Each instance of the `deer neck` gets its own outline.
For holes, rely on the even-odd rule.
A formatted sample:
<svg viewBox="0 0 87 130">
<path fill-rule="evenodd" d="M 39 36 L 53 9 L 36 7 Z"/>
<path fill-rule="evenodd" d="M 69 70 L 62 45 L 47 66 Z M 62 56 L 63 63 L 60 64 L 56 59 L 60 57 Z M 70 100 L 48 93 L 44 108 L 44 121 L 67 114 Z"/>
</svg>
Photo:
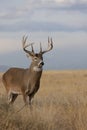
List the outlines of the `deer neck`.
<svg viewBox="0 0 87 130">
<path fill-rule="evenodd" d="M 32 71 L 34 73 L 42 73 L 43 68 L 41 67 L 36 66 L 38 65 L 31 64 L 30 67 L 30 71 Z"/>
<path fill-rule="evenodd" d="M 32 83 L 32 80 L 34 82 L 38 82 L 36 81 L 40 80 L 42 73 L 42 69 L 39 70 L 38 67 L 31 65 L 30 64 L 30 68 L 28 69 L 29 79 L 30 79 Z M 35 69 L 35 67 L 36 67 L 36 68 Z"/>
</svg>

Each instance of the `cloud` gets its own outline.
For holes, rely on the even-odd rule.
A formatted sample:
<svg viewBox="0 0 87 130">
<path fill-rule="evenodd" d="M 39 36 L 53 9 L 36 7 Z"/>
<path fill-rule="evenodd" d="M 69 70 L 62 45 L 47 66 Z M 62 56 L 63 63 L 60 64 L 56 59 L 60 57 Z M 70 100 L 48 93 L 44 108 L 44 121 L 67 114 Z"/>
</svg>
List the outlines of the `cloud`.
<svg viewBox="0 0 87 130">
<path fill-rule="evenodd" d="M 61 10 L 59 11 L 63 10 L 67 11 L 68 10 L 75 11 L 77 10 L 82 12 L 85 11 L 87 12 L 87 0 L 78 0 L 80 1 L 76 0 L 36 0 L 38 1 L 34 0 L 28 0 L 24 1 L 24 0 L 23 1 L 19 0 L 20 1 L 15 0 L 13 3 L 11 0 L 9 0 L 9 2 L 4 0 L 0 5 L 0 18 L 3 19 L 3 18 L 6 19 L 16 19 L 20 18 L 20 19 L 27 16 L 28 13 L 31 18 L 31 15 L 35 13 L 39 8 L 40 11 L 40 9 L 44 11 L 47 10 Z M 10 5 L 9 3 L 10 1 Z"/>
<path fill-rule="evenodd" d="M 28 16 L 31 20 L 32 15 L 39 10 L 40 12 L 40 10 L 44 12 L 45 10 L 48 11 L 48 10 L 52 12 L 53 10 L 64 11 L 71 11 L 75 12 L 77 10 L 81 12 L 87 12 L 87 0 L 78 0 L 80 1 L 76 0 L 36 0 L 38 1 L 32 0 L 28 0 L 24 1 L 24 0 L 23 1 L 19 0 L 19 2 L 16 0 L 13 2 L 10 0 L 10 2 L 9 0 L 10 4 L 6 1 L 5 0 L 1 3 L 3 4 L 0 4 L 0 17 L 1 19 L 5 19 L 10 20 L 10 19 L 17 20 L 26 18 Z"/>
<path fill-rule="evenodd" d="M 58 30 L 63 31 L 87 31 L 87 13 L 84 12 L 87 11 L 87 1 L 85 0 L 86 1 L 78 0 L 80 1 L 75 0 L 71 1 L 73 0 L 37 0 L 38 1 L 33 0 L 19 1 L 18 6 L 17 3 L 17 0 L 14 2 L 9 1 L 12 3 L 10 5 L 4 0 L 0 9 L 0 31 L 3 32 L 11 32 L 30 31 L 60 31 Z M 3 5 L 5 9 L 4 11 L 3 9 Z M 6 5 L 7 3 L 7 7 Z M 15 6 L 17 5 L 17 7 Z"/>
<path fill-rule="evenodd" d="M 87 0 L 53 0 L 53 1 L 63 4 L 69 4 L 82 3 L 87 3 Z"/>
<path fill-rule="evenodd" d="M 8 38 L 5 38 L 7 37 L 1 38 L 0 36 L 0 54 L 2 54 L 6 53 L 7 55 L 8 52 L 17 51 L 15 50 L 20 50 L 20 42 L 18 42 L 17 38 L 16 40 L 11 38 L 12 37 Z"/>
<path fill-rule="evenodd" d="M 86 14 L 87 8 L 87 0 L 36 0 L 21 0 L 15 0 L 13 3 L 11 0 L 7 1 L 3 0 L 3 1 L 0 5 L 0 32 L 3 33 L 7 33 L 9 36 L 10 37 L 12 33 L 17 36 L 18 35 L 26 33 L 24 32 L 28 33 L 33 32 L 31 33 L 38 32 L 71 32 L 69 33 L 76 32 L 87 32 L 87 12 Z M 6 40 L 0 39 L 3 40 L 3 44 L 7 43 L 6 42 Z M 10 38 L 9 38 L 8 42 L 11 43 Z M 12 39 L 12 43 L 14 43 L 14 41 L 16 40 Z M 6 49 L 9 50 L 10 50 L 10 48 Z M 10 5 L 9 3 L 10 1 Z M 9 45 L 10 47 L 10 44 Z M 3 47 L 4 49 L 4 46 Z"/>
</svg>

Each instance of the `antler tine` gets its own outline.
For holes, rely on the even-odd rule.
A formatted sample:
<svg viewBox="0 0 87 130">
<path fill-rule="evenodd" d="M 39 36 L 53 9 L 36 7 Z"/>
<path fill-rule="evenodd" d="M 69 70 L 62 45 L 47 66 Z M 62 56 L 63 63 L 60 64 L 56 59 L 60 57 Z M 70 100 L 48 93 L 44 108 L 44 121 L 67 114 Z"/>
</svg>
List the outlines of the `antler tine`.
<svg viewBox="0 0 87 130">
<path fill-rule="evenodd" d="M 28 36 L 25 37 L 24 35 L 22 40 L 23 50 L 30 55 L 34 55 L 34 51 L 33 46 L 34 43 L 32 43 L 25 45 L 27 40 Z M 33 47 L 32 48 L 32 51 L 28 51 L 26 48 L 29 46 Z"/>
<path fill-rule="evenodd" d="M 28 37 L 28 36 L 25 37 L 24 35 L 22 41 L 23 48 L 26 48 L 25 44 Z"/>
<path fill-rule="evenodd" d="M 34 53 L 33 45 L 34 43 L 31 44 L 32 52 Z"/>
<path fill-rule="evenodd" d="M 50 40 L 48 36 L 48 49 L 42 52 L 42 54 L 43 54 L 51 50 L 52 50 L 53 46 L 53 44 L 52 37 Z"/>
<path fill-rule="evenodd" d="M 42 46 L 40 41 L 40 53 L 42 53 Z"/>
<path fill-rule="evenodd" d="M 49 41 L 51 41 L 50 46 L 51 44 L 51 48 L 53 48 L 53 41 L 51 36 L 51 40 Z"/>
<path fill-rule="evenodd" d="M 53 42 L 51 37 L 48 43 L 48 50 L 46 51 L 50 51 L 53 47 Z"/>
<path fill-rule="evenodd" d="M 50 43 L 50 40 L 48 36 L 48 43 Z"/>
</svg>

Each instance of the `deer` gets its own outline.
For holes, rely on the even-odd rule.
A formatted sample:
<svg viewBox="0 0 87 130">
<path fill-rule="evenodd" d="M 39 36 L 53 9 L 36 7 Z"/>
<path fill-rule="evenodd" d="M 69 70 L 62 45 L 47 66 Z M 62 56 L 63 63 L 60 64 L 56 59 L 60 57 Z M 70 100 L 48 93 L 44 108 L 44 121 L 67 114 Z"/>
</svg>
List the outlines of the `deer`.
<svg viewBox="0 0 87 130">
<path fill-rule="evenodd" d="M 49 51 L 52 50 L 53 46 L 53 42 L 51 37 L 50 39 L 48 36 L 48 47 L 47 49 L 43 51 L 42 48 L 41 42 L 40 45 L 40 51 L 39 53 L 35 53 L 33 46 L 34 43 L 32 43 L 26 44 L 27 38 L 28 38 L 27 36 L 23 36 L 22 39 L 22 46 L 24 51 L 27 55 L 27 56 L 31 58 L 31 62 L 30 67 L 26 69 L 22 68 L 11 68 L 9 69 L 3 74 L 2 79 L 4 85 L 7 93 L 8 102 L 9 104 L 13 104 L 16 99 L 19 96 L 17 95 L 22 95 L 23 97 L 24 103 L 26 104 L 30 104 L 31 106 L 31 101 L 37 91 L 39 90 L 40 86 L 40 81 L 43 69 L 44 62 L 43 59 L 43 54 L 44 54 Z M 31 51 L 29 48 L 31 45 Z M 28 97 L 28 101 L 27 103 L 27 99 Z"/>
</svg>

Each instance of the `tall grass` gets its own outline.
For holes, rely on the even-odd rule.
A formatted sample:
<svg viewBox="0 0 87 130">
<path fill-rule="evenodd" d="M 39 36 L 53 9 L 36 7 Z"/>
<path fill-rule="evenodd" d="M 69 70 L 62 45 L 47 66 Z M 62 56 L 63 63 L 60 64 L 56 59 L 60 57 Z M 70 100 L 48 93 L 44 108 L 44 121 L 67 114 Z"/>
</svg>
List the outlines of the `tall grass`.
<svg viewBox="0 0 87 130">
<path fill-rule="evenodd" d="M 0 96 L 0 130 L 87 130 L 87 78 L 86 73 L 87 71 L 67 71 L 63 72 L 45 72 L 43 75 L 41 82 L 41 87 L 39 91 L 36 95 L 34 100 L 32 103 L 32 110 L 29 106 L 25 106 L 22 110 L 23 104 L 24 106 L 21 96 L 17 99 L 13 106 L 10 106 L 7 104 L 5 91 L 1 91 L 4 93 L 2 94 L 4 95 Z M 3 86 L 4 85 L 0 84 L 1 90 L 2 90 Z"/>
</svg>

